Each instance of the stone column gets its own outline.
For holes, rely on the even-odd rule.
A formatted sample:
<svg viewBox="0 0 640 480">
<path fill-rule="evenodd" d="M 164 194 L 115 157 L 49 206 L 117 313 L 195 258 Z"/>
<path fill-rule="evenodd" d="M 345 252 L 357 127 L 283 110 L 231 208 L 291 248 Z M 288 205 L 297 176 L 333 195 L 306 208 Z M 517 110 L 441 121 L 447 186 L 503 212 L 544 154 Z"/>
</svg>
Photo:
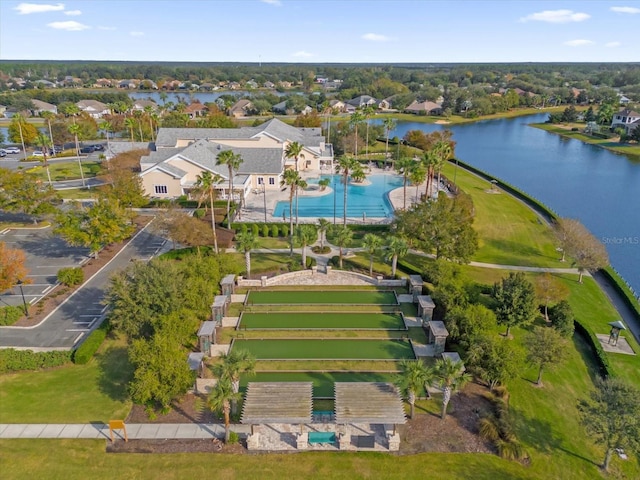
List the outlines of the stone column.
<svg viewBox="0 0 640 480">
<path fill-rule="evenodd" d="M 308 449 L 309 445 L 308 440 L 308 434 L 309 433 L 305 432 L 304 433 L 300 433 L 297 435 L 296 442 L 296 446 L 298 450 L 304 450 Z"/>
</svg>

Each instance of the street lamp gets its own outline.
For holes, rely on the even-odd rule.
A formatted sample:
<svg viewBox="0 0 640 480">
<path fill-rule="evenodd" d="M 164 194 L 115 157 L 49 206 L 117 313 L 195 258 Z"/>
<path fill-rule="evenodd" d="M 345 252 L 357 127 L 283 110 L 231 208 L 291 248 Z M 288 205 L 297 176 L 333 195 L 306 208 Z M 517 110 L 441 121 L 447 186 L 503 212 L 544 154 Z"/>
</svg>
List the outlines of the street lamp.
<svg viewBox="0 0 640 480">
<path fill-rule="evenodd" d="M 19 286 L 23 302 L 24 310 L 26 317 L 29 318 L 29 315 L 27 306 L 22 286 L 24 282 L 22 280 L 18 280 L 17 283 L 18 287 Z"/>
</svg>

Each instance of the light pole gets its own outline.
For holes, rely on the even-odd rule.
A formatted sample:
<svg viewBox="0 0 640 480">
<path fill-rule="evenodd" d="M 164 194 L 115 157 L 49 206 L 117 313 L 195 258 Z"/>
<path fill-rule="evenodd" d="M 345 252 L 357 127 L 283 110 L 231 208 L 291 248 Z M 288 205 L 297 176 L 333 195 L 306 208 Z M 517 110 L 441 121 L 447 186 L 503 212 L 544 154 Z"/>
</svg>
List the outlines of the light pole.
<svg viewBox="0 0 640 480">
<path fill-rule="evenodd" d="M 267 213 L 266 194 L 266 183 L 263 183 L 263 192 L 264 210 L 264 219 L 265 225 L 267 222 Z"/>
<path fill-rule="evenodd" d="M 22 284 L 23 286 L 23 282 L 22 280 L 18 280 L 17 283 L 20 289 L 23 302 L 24 310 L 24 312 L 27 318 L 29 318 L 29 315 L 27 306 L 24 294 Z"/>
</svg>

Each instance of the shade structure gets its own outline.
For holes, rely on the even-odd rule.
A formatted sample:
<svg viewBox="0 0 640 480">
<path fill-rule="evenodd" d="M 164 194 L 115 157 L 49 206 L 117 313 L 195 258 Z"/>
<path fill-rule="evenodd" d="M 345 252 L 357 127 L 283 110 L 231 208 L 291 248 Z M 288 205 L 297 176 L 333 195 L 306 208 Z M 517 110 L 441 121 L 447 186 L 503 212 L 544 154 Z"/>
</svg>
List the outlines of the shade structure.
<svg viewBox="0 0 640 480">
<path fill-rule="evenodd" d="M 312 396 L 313 392 L 313 382 L 250 382 L 247 386 L 242 412 L 241 423 L 246 424 L 270 424 L 274 423 L 297 424 L 311 423 L 313 406 Z"/>
<path fill-rule="evenodd" d="M 334 386 L 335 392 L 335 421 L 339 424 L 367 423 L 372 424 L 403 424 L 407 422 L 401 398 L 396 387 L 392 383 L 372 382 L 336 382 Z"/>
<path fill-rule="evenodd" d="M 620 330 L 626 330 L 626 328 L 622 322 L 618 320 L 619 321 L 609 322 L 608 325 L 609 325 Z"/>
</svg>

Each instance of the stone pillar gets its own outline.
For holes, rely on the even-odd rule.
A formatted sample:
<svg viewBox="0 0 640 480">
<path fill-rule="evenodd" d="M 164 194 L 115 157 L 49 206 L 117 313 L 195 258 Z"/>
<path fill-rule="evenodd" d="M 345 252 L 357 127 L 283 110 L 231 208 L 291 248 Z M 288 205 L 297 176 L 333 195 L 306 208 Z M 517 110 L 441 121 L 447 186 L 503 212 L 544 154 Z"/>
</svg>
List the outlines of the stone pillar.
<svg viewBox="0 0 640 480">
<path fill-rule="evenodd" d="M 327 265 L 326 268 L 326 272 L 328 276 L 331 272 L 332 268 L 332 266 Z"/>
<path fill-rule="evenodd" d="M 259 438 L 259 434 L 256 432 L 247 436 L 247 449 L 250 450 L 258 450 L 260 449 Z"/>
<path fill-rule="evenodd" d="M 308 440 L 308 434 L 309 433 L 305 432 L 304 433 L 300 433 L 297 435 L 296 442 L 296 446 L 298 450 L 304 450 L 308 449 L 309 445 Z"/>
<path fill-rule="evenodd" d="M 311 270 L 312 274 L 313 275 L 317 274 L 318 268 L 317 266 L 312 266 Z"/>
<path fill-rule="evenodd" d="M 262 287 L 266 287 L 267 285 L 267 276 L 261 276 L 261 285 Z"/>
<path fill-rule="evenodd" d="M 351 442 L 351 435 L 349 431 L 346 431 L 346 433 L 342 433 L 338 435 L 338 445 L 340 450 L 345 450 L 349 449 Z"/>
<path fill-rule="evenodd" d="M 387 434 L 387 437 L 390 451 L 398 451 L 400 447 L 400 435 L 396 433 L 397 434 Z"/>
</svg>

